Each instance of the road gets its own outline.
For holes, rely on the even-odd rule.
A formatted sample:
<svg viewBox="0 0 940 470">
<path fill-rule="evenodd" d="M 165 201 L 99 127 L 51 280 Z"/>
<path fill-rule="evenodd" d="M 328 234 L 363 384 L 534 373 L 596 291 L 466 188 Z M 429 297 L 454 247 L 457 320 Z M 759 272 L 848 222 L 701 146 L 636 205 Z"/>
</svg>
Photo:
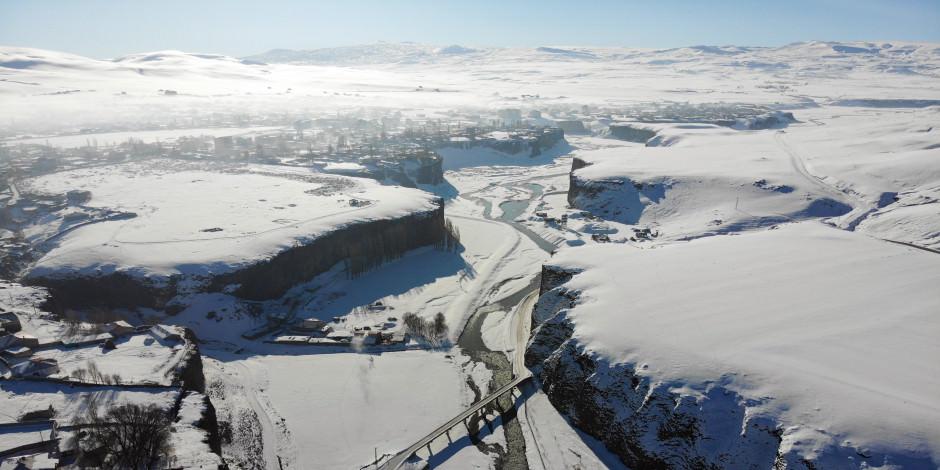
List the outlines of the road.
<svg viewBox="0 0 940 470">
<path fill-rule="evenodd" d="M 863 221 L 879 209 L 874 203 L 865 200 L 855 192 L 843 190 L 831 185 L 821 178 L 810 172 L 806 167 L 803 157 L 787 140 L 783 131 L 779 131 L 773 135 L 778 144 L 789 156 L 794 170 L 801 174 L 804 178 L 818 188 L 833 196 L 839 200 L 853 207 L 852 211 L 838 219 L 837 227 L 845 230 L 852 231 Z M 874 237 L 884 241 L 902 245 L 940 255 L 940 251 L 913 243 L 883 238 Z"/>
<path fill-rule="evenodd" d="M 279 468 L 277 448 L 279 441 L 276 428 L 267 409 L 261 403 L 258 399 L 258 391 L 255 387 L 257 382 L 252 370 L 241 361 L 231 361 L 224 364 L 224 368 L 233 367 L 238 370 L 237 377 L 233 377 L 231 370 L 222 370 L 216 375 L 231 384 L 234 390 L 241 390 L 246 403 L 256 416 L 261 427 L 260 431 L 262 443 L 262 456 L 265 468 L 272 469 Z M 213 362 L 209 361 L 210 367 Z"/>
<path fill-rule="evenodd" d="M 808 182 L 837 200 L 853 207 L 852 211 L 838 218 L 837 227 L 847 230 L 853 231 L 855 227 L 871 214 L 877 210 L 876 205 L 864 200 L 855 193 L 838 188 L 812 173 L 806 168 L 804 159 L 800 152 L 787 141 L 785 132 L 779 131 L 774 134 L 775 140 L 781 148 L 789 157 L 794 170 L 804 177 Z"/>
</svg>

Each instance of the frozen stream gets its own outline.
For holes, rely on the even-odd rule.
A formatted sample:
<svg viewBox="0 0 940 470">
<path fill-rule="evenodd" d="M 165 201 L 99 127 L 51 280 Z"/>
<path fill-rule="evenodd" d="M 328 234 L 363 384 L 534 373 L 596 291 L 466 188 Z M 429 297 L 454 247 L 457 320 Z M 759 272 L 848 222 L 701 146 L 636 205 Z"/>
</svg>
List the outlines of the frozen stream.
<svg viewBox="0 0 940 470">
<path fill-rule="evenodd" d="M 234 299 L 216 296 L 174 318 L 198 330 L 210 366 L 206 370 L 218 393 L 212 397 L 221 417 L 242 434 L 224 450 L 247 468 L 311 468 L 312 461 L 324 468 L 354 468 L 371 463 L 374 457 L 395 454 L 487 393 L 510 381 L 514 371 L 510 358 L 524 350 L 528 335 L 520 332 L 520 305 L 537 292 L 541 267 L 555 247 L 519 221 L 547 194 L 566 185 L 568 162 L 546 160 L 544 165 L 524 167 L 476 167 L 447 172 L 447 177 L 456 189 L 444 211 L 460 231 L 462 249 L 455 253 L 426 248 L 349 280 L 340 274 L 301 286 L 283 305 L 293 305 L 296 318 L 339 316 L 380 300 L 399 317 L 408 311 L 428 319 L 440 312 L 446 316 L 455 348 L 420 351 L 348 351 L 277 345 L 242 339 L 239 334 L 253 326 L 249 316 L 227 329 L 201 327 L 208 310 L 234 309 Z M 583 439 L 535 389 L 526 392 L 526 403 L 503 401 L 489 415 L 492 431 L 481 420 L 470 425 L 481 432 L 470 437 L 461 427 L 451 442 L 444 439 L 432 443 L 433 456 L 424 449 L 417 454 L 436 468 L 569 468 L 572 462 L 566 454 L 585 456 L 583 468 L 601 468 Z"/>
</svg>

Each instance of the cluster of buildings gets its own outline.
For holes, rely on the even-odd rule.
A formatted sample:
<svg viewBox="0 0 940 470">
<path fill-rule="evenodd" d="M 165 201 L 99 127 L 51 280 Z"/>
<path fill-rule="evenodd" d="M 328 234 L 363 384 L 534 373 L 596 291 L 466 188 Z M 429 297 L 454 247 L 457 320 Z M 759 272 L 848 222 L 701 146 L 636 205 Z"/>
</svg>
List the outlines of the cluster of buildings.
<svg viewBox="0 0 940 470">
<path fill-rule="evenodd" d="M 48 357 L 33 357 L 36 353 L 52 349 L 71 350 L 86 347 L 98 347 L 115 349 L 114 340 L 124 336 L 141 333 L 150 334 L 168 339 L 181 340 L 178 334 L 169 332 L 164 327 L 154 326 L 134 327 L 125 321 L 121 320 L 101 324 L 93 331 L 59 337 L 39 337 L 22 331 L 20 322 L 13 312 L 0 312 L 0 368 L 0 378 L 32 378 L 53 376 L 61 372 L 57 359 Z"/>
<path fill-rule="evenodd" d="M 37 304 L 12 295 L 0 311 L 0 383 L 4 384 L 0 400 L 0 468 L 89 468 L 97 453 L 81 453 L 73 439 L 87 424 L 82 419 L 93 403 L 104 411 L 109 406 L 128 403 L 159 406 L 172 414 L 172 435 L 193 436 L 192 429 L 202 420 L 211 418 L 212 422 L 206 429 L 216 426 L 215 416 L 180 411 L 192 394 L 196 400 L 204 396 L 196 390 L 204 380 L 197 351 L 181 328 L 161 325 L 135 327 L 121 320 L 97 324 L 62 322 L 49 313 L 39 310 Z M 172 455 L 190 458 L 212 452 L 209 443 L 191 441 L 182 446 L 179 438 L 170 437 Z M 0 289 L 21 289 L 15 284 L 3 284 Z M 30 306 L 33 313 L 24 313 L 23 309 Z"/>
<path fill-rule="evenodd" d="M 363 346 L 402 345 L 407 344 L 410 338 L 398 317 L 390 314 L 392 307 L 386 305 L 380 300 L 356 310 L 361 310 L 352 322 L 350 316 L 334 316 L 330 322 L 316 318 L 307 318 L 294 323 L 284 330 L 287 334 L 275 337 L 272 342 L 279 344 L 330 346 Z"/>
<path fill-rule="evenodd" d="M 345 317 L 335 317 L 332 322 L 327 322 L 314 318 L 305 319 L 292 326 L 289 331 L 290 334 L 276 337 L 273 342 L 279 344 L 323 346 L 360 346 L 405 345 L 409 339 L 407 334 L 401 326 L 397 317 L 387 316 L 384 321 L 378 321 L 370 324 L 351 327 L 345 325 Z M 378 305 L 373 304 L 369 308 L 375 311 L 377 307 L 383 307 L 379 301 Z"/>
</svg>

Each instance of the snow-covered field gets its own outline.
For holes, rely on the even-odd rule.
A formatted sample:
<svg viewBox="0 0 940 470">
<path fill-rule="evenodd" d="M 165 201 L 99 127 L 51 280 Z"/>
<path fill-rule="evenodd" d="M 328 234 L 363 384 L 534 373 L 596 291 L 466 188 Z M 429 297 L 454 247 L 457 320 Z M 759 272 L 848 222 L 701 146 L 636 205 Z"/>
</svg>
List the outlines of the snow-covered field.
<svg viewBox="0 0 940 470">
<path fill-rule="evenodd" d="M 61 194 L 71 190 L 91 191 L 90 206 L 135 214 L 131 218 L 94 223 L 70 231 L 59 238 L 55 247 L 32 268 L 30 275 L 52 277 L 72 274 L 103 275 L 117 272 L 154 279 L 179 274 L 203 276 L 228 272 L 275 255 L 282 251 L 354 222 L 394 218 L 435 209 L 434 196 L 417 190 L 379 185 L 376 181 L 319 174 L 308 170 L 263 165 L 214 168 L 206 165 L 161 161 L 152 161 L 66 171 L 24 181 L 24 189 L 39 194 Z M 352 205 L 351 200 L 366 202 Z"/>
<path fill-rule="evenodd" d="M 858 104 L 862 100 L 940 100 L 935 84 L 940 58 L 935 45 L 924 43 L 841 43 L 807 42 L 772 48 L 698 46 L 665 50 L 617 48 L 436 48 L 412 44 L 386 44 L 305 52 L 279 51 L 242 60 L 217 55 L 162 51 L 101 60 L 50 51 L 8 46 L 0 50 L 0 103 L 15 119 L 9 134 L 66 131 L 110 123 L 174 122 L 215 112 L 299 112 L 376 107 L 395 108 L 433 114 L 457 108 L 492 109 L 503 107 L 543 108 L 601 105 L 630 106 L 658 101 L 681 103 L 755 103 L 796 107 L 835 102 Z"/>
<path fill-rule="evenodd" d="M 83 347 L 59 347 L 36 352 L 30 357 L 40 359 L 55 359 L 59 366 L 59 372 L 52 377 L 67 378 L 73 377 L 77 369 L 86 369 L 92 362 L 102 374 L 121 376 L 121 382 L 134 384 L 147 383 L 158 385 L 170 385 L 170 372 L 178 366 L 185 353 L 182 341 L 162 341 L 150 335 L 144 334 L 114 339 L 116 349 L 111 351 L 104 350 L 94 343 Z"/>
<path fill-rule="evenodd" d="M 438 425 L 441 417 L 455 415 L 474 398 L 464 386 L 459 366 L 440 353 L 420 351 L 378 355 L 356 354 L 323 355 L 312 358 L 301 356 L 286 357 L 271 356 L 248 359 L 248 366 L 264 374 L 266 394 L 272 405 L 283 418 L 294 443 L 296 455 L 293 459 L 300 468 L 314 462 L 326 468 L 353 468 L 368 462 L 376 446 L 380 454 L 396 452 Z"/>
<path fill-rule="evenodd" d="M 178 392 L 172 389 L 160 388 L 137 388 L 120 390 L 113 386 L 77 387 L 54 383 L 40 383 L 25 381 L 1 381 L 0 386 L 0 407 L 3 411 L 3 422 L 15 422 L 23 413 L 46 409 L 51 405 L 56 411 L 56 418 L 64 424 L 72 423 L 76 418 L 84 417 L 89 405 L 93 402 L 103 409 L 125 403 L 143 404 L 155 404 L 169 410 Z"/>
<path fill-rule="evenodd" d="M 937 163 L 939 137 L 927 130 L 940 126 L 940 107 L 911 110 L 856 110 L 846 116 L 844 108 L 824 107 L 800 112 L 800 121 L 780 130 L 740 131 L 713 126 L 676 126 L 659 130 L 659 136 L 672 142 L 667 147 L 626 142 L 573 152 L 574 157 L 591 165 L 574 172 L 585 193 L 577 196 L 578 206 L 615 223 L 655 227 L 664 239 L 680 239 L 716 233 L 726 233 L 805 218 L 829 218 L 833 224 L 884 238 L 933 246 L 940 242 L 940 212 L 935 209 L 940 183 L 940 167 Z M 604 188 L 598 195 L 592 194 L 592 188 Z M 599 144 L 602 139 L 592 139 L 588 144 Z"/>
<path fill-rule="evenodd" d="M 748 416 L 769 416 L 784 430 L 781 452 L 838 460 L 831 446 L 850 446 L 878 455 L 885 462 L 915 457 L 938 459 L 937 408 L 940 347 L 935 340 L 940 330 L 935 314 L 940 308 L 940 298 L 934 286 L 940 281 L 940 256 L 811 222 L 804 222 L 735 237 L 715 237 L 645 250 L 610 244 L 564 250 L 551 263 L 584 271 L 564 285 L 580 294 L 578 303 L 567 315 L 576 327 L 574 337 L 581 346 L 612 364 L 631 366 L 654 383 L 665 383 L 683 396 L 702 401 L 716 383 L 745 397 Z"/>
</svg>

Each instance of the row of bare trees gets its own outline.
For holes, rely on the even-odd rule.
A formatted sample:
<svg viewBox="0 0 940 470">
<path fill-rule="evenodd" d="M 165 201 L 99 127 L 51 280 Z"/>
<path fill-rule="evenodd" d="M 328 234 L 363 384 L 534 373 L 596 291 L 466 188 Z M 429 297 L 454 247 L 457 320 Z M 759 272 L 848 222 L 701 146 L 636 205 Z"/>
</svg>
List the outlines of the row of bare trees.
<svg viewBox="0 0 940 470">
<path fill-rule="evenodd" d="M 422 318 L 413 313 L 406 313 L 403 317 L 405 328 L 413 337 L 424 340 L 435 345 L 440 345 L 446 340 L 448 333 L 448 328 L 444 315 L 440 312 L 435 315 L 433 320 L 429 321 Z"/>
<path fill-rule="evenodd" d="M 439 245 L 440 248 L 446 251 L 456 251 L 460 245 L 460 235 L 459 230 L 450 219 L 446 219 L 444 225 L 444 233 Z"/>
<path fill-rule="evenodd" d="M 122 377 L 119 373 L 109 374 L 101 372 L 94 361 L 88 361 L 87 367 L 83 368 L 79 368 L 72 371 L 71 376 L 75 380 L 86 383 L 91 383 L 103 385 L 120 385 L 122 382 Z"/>
</svg>

